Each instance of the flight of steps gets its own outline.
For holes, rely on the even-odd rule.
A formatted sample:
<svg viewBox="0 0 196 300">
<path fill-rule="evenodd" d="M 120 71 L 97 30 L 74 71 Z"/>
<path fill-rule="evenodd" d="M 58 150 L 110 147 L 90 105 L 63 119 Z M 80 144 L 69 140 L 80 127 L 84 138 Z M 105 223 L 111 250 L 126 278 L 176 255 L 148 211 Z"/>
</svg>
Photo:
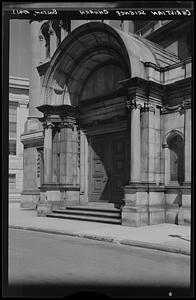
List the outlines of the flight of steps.
<svg viewBox="0 0 196 300">
<path fill-rule="evenodd" d="M 66 209 L 54 209 L 51 213 L 46 216 L 49 217 L 58 218 L 71 219 L 98 222 L 114 224 L 121 224 L 121 213 L 120 209 L 114 208 L 114 206 L 109 204 L 109 205 L 105 204 L 101 205 L 95 204 L 93 205 L 71 206 L 67 206 Z"/>
</svg>

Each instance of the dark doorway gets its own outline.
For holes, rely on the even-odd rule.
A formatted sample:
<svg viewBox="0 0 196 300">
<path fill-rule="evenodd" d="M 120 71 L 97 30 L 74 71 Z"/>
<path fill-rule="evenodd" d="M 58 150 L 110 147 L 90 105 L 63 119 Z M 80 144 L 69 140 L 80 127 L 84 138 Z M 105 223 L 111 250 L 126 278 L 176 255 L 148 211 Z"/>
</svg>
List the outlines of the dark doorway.
<svg viewBox="0 0 196 300">
<path fill-rule="evenodd" d="M 90 137 L 89 142 L 89 201 L 102 202 L 109 202 L 114 203 L 121 204 L 123 197 L 123 191 L 122 187 L 128 183 L 129 177 L 129 142 L 128 135 L 125 131 L 120 133 L 113 133 L 102 135 Z"/>
</svg>

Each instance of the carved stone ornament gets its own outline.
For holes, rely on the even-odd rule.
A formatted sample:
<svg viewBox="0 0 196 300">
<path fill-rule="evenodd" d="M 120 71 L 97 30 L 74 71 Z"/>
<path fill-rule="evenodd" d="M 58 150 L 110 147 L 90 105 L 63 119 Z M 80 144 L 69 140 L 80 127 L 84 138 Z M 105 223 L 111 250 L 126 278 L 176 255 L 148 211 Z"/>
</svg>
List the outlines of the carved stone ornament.
<svg viewBox="0 0 196 300">
<path fill-rule="evenodd" d="M 69 128 L 74 129 L 75 125 L 76 125 L 75 122 L 67 120 L 63 120 L 65 121 L 61 122 L 59 126 L 61 127 L 59 128 Z"/>
<path fill-rule="evenodd" d="M 126 108 L 130 110 L 135 109 L 141 109 L 142 107 L 141 103 L 139 103 L 135 100 L 130 100 L 126 101 Z"/>
<path fill-rule="evenodd" d="M 165 106 L 161 108 L 161 114 L 164 114 L 176 112 L 180 112 L 180 114 L 183 114 L 184 113 L 186 109 L 191 107 L 191 101 L 189 100 L 185 100 L 180 104 L 175 106 L 169 107 L 171 106 Z"/>
<path fill-rule="evenodd" d="M 55 127 L 55 125 L 51 122 L 44 122 L 43 124 L 43 128 L 46 129 L 51 128 L 51 129 Z"/>
<path fill-rule="evenodd" d="M 144 104 L 142 108 L 141 109 L 142 112 L 151 111 L 149 112 L 154 112 L 155 114 L 155 110 L 154 106 L 146 102 L 144 102 Z"/>
<path fill-rule="evenodd" d="M 169 148 L 168 144 L 162 144 L 162 148 L 165 149 L 165 148 Z"/>
</svg>

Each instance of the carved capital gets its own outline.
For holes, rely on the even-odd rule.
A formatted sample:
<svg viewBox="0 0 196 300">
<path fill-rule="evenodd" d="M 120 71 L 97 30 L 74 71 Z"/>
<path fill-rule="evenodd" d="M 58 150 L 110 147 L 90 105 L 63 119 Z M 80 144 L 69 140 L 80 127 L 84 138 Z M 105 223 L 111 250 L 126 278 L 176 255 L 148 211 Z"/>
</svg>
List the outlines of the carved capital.
<svg viewBox="0 0 196 300">
<path fill-rule="evenodd" d="M 162 148 L 165 149 L 165 148 L 169 148 L 168 144 L 162 144 Z"/>
<path fill-rule="evenodd" d="M 191 101 L 189 100 L 184 100 L 182 103 L 181 107 L 183 108 L 181 109 L 186 109 L 191 108 Z"/>
<path fill-rule="evenodd" d="M 68 120 L 64 120 L 60 123 L 59 127 L 60 125 L 60 128 L 69 128 L 74 129 L 75 125 L 76 125 L 75 122 Z"/>
<path fill-rule="evenodd" d="M 141 103 L 140 103 L 135 100 L 130 100 L 126 101 L 126 107 L 128 110 L 137 109 L 141 109 L 142 107 Z"/>
<path fill-rule="evenodd" d="M 55 127 L 55 125 L 51 122 L 44 122 L 43 124 L 43 128 L 46 129 L 50 128 L 51 129 Z"/>
<path fill-rule="evenodd" d="M 156 113 L 155 112 L 155 107 L 152 105 L 148 103 L 144 102 L 144 104 L 142 108 L 141 109 L 142 112 L 147 112 L 145 111 L 149 112 L 148 111 Z"/>
</svg>

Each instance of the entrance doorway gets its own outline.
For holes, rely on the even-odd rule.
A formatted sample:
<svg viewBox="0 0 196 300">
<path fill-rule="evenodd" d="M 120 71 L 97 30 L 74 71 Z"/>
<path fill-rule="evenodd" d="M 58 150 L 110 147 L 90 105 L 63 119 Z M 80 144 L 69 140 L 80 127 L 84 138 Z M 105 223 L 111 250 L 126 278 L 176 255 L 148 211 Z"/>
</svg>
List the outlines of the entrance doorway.
<svg viewBox="0 0 196 300">
<path fill-rule="evenodd" d="M 123 132 L 119 133 L 113 133 L 101 135 L 93 136 L 89 138 L 89 202 L 109 202 L 118 204 L 122 204 L 123 195 L 123 191 L 122 187 L 128 184 L 129 176 L 129 141 L 127 132 Z"/>
</svg>

